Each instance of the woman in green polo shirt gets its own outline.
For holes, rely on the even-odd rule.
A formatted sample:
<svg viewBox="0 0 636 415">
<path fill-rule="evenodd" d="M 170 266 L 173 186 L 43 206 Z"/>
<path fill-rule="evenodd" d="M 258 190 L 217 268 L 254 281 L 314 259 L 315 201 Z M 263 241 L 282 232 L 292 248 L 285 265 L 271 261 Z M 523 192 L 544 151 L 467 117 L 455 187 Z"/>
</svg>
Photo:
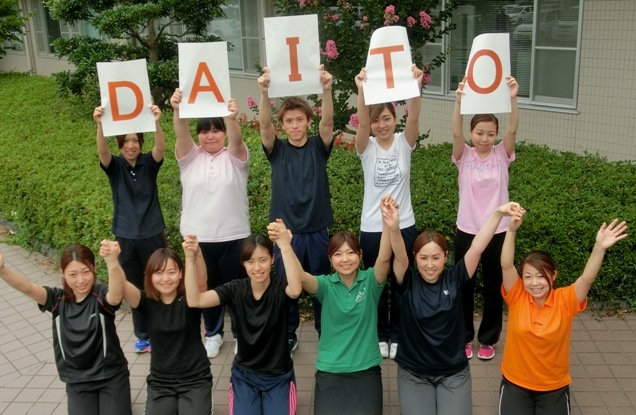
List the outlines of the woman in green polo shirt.
<svg viewBox="0 0 636 415">
<path fill-rule="evenodd" d="M 392 250 L 391 241 L 401 237 L 398 217 L 397 204 L 388 194 L 381 201 L 383 228 L 378 256 L 374 267 L 366 270 L 359 270 L 362 254 L 357 238 L 349 231 L 338 232 L 331 239 L 328 246 L 328 254 L 334 270 L 334 274 L 313 276 L 302 271 L 292 249 L 281 249 L 288 277 L 295 273 L 301 276 L 303 289 L 316 296 L 322 304 L 322 331 L 319 343 L 315 386 L 314 415 L 365 414 L 370 415 L 382 413 L 382 386 L 380 365 L 383 359 L 377 345 L 377 305 L 387 277 Z"/>
</svg>

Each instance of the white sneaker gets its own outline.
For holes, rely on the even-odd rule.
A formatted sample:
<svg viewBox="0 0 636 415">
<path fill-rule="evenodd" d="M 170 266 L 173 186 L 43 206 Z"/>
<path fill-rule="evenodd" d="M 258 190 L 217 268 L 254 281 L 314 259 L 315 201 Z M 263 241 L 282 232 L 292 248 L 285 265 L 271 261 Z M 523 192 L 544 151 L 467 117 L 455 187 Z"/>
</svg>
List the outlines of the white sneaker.
<svg viewBox="0 0 636 415">
<path fill-rule="evenodd" d="M 383 358 L 385 358 L 389 357 L 389 346 L 387 342 L 379 342 L 379 346 L 380 352 Z"/>
<path fill-rule="evenodd" d="M 397 351 L 398 345 L 398 343 L 391 343 L 389 356 L 391 360 L 392 359 L 395 359 Z"/>
<path fill-rule="evenodd" d="M 223 340 L 220 334 L 215 335 L 210 337 L 206 337 L 204 345 L 207 353 L 207 358 L 213 358 L 219 355 L 220 348 L 223 343 Z"/>
</svg>

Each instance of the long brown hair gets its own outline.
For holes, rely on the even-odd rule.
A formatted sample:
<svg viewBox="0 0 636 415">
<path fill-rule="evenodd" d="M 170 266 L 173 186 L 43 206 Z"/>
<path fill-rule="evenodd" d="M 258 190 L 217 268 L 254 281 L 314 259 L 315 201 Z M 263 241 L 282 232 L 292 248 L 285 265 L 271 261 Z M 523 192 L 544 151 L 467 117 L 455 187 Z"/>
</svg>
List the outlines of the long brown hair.
<svg viewBox="0 0 636 415">
<path fill-rule="evenodd" d="M 177 288 L 177 297 L 185 295 L 184 274 L 184 264 L 178 253 L 172 249 L 168 248 L 159 248 L 150 257 L 147 264 L 144 282 L 144 287 L 147 298 L 157 301 L 160 301 L 160 295 L 154 286 L 152 281 L 152 277 L 155 272 L 164 270 L 169 259 L 174 261 L 181 276 Z"/>
<path fill-rule="evenodd" d="M 550 292 L 554 287 L 554 283 L 553 278 L 556 272 L 556 266 L 552 257 L 545 251 L 538 250 L 528 253 L 522 260 L 519 269 L 519 274 L 523 279 L 523 270 L 526 265 L 530 265 L 541 272 L 542 276 L 549 282 Z"/>
<path fill-rule="evenodd" d="M 95 271 L 96 267 L 94 254 L 88 247 L 78 244 L 71 244 L 63 250 L 60 256 L 60 267 L 63 274 L 71 262 L 76 261 L 86 265 L 93 274 L 94 281 L 93 284 L 95 283 Z M 65 296 L 69 301 L 75 301 L 75 296 L 72 290 L 68 285 L 64 276 L 62 279 Z"/>
<path fill-rule="evenodd" d="M 481 122 L 492 122 L 495 124 L 496 128 L 496 132 L 498 135 L 498 131 L 499 125 L 498 120 L 496 116 L 492 114 L 477 114 L 472 117 L 470 124 L 470 131 L 472 132 L 476 125 Z"/>
</svg>

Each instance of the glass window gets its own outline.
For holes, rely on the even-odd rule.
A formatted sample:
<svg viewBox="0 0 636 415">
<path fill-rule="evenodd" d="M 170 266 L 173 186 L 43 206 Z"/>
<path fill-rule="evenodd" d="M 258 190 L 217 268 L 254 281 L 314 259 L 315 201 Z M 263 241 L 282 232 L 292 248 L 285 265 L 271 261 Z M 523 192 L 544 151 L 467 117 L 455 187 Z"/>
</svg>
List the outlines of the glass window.
<svg viewBox="0 0 636 415">
<path fill-rule="evenodd" d="M 536 105 L 572 108 L 576 107 L 578 77 L 578 61 L 580 40 L 581 0 L 522 0 L 510 1 L 506 4 L 499 0 L 460 0 L 459 5 L 453 14 L 453 22 L 456 26 L 452 33 L 444 39 L 443 45 L 449 45 L 451 51 L 444 67 L 444 72 L 448 74 L 447 94 L 456 89 L 464 74 L 473 38 L 483 33 L 510 33 L 511 72 L 519 84 L 519 96 L 521 101 Z"/>
<path fill-rule="evenodd" d="M 36 40 L 38 51 L 41 55 L 47 55 L 54 54 L 55 50 L 51 45 L 52 42 L 61 37 L 68 38 L 72 36 L 82 34 L 82 27 L 87 25 L 72 25 L 62 20 L 53 20 L 48 10 L 40 0 L 31 0 L 31 8 L 34 12 L 34 18 L 36 30 Z"/>
</svg>

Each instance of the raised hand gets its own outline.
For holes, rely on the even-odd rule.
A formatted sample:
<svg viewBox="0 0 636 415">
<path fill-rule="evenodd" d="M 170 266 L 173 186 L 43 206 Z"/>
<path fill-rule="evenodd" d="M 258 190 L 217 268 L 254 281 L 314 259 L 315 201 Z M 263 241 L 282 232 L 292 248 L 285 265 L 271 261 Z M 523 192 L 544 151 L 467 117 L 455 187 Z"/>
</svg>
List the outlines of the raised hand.
<svg viewBox="0 0 636 415">
<path fill-rule="evenodd" d="M 226 117 L 231 120 L 235 120 L 238 114 L 239 110 L 238 104 L 237 104 L 235 99 L 231 98 L 229 101 L 228 106 L 228 110 L 232 113 Z"/>
<path fill-rule="evenodd" d="M 153 104 L 153 105 L 150 106 L 150 109 L 154 116 L 154 119 L 157 124 L 160 120 L 162 115 L 162 111 L 161 110 L 158 106 Z"/>
<path fill-rule="evenodd" d="M 176 88 L 173 94 L 170 99 L 170 103 L 172 107 L 175 111 L 179 111 L 179 105 L 182 99 L 182 94 L 180 89 Z"/>
<path fill-rule="evenodd" d="M 355 82 L 358 89 L 362 89 L 363 85 L 367 78 L 366 72 L 366 68 L 361 68 L 360 72 L 355 76 Z"/>
<path fill-rule="evenodd" d="M 510 202 L 497 208 L 496 212 L 505 216 L 512 216 L 517 212 L 523 209 L 520 205 L 519 203 L 514 202 Z"/>
<path fill-rule="evenodd" d="M 270 81 L 269 68 L 265 67 L 263 67 L 263 74 L 258 78 L 257 82 L 260 89 L 261 93 L 265 93 L 268 92 Z"/>
<path fill-rule="evenodd" d="M 512 231 L 516 231 L 521 225 L 526 212 L 525 209 L 521 208 L 520 209 L 514 212 L 511 218 L 511 220 L 509 226 L 509 230 Z"/>
<path fill-rule="evenodd" d="M 186 235 L 182 244 L 182 245 L 186 259 L 194 259 L 200 250 L 197 237 L 194 235 Z"/>
<path fill-rule="evenodd" d="M 458 87 L 455 94 L 456 96 L 456 102 L 460 103 L 461 101 L 461 99 L 464 94 L 463 89 L 465 85 L 466 81 L 466 77 L 464 77 L 462 81 L 458 84 Z"/>
<path fill-rule="evenodd" d="M 291 245 L 291 241 L 292 237 L 291 231 L 287 229 L 284 223 L 281 219 L 276 219 L 276 221 L 270 223 L 267 227 L 268 234 L 270 239 L 276 243 L 279 247 L 283 246 L 287 246 Z"/>
<path fill-rule="evenodd" d="M 321 64 L 319 68 L 320 72 L 320 81 L 323 86 L 323 91 L 328 91 L 332 89 L 332 85 L 333 79 L 332 75 L 324 69 L 324 65 Z"/>
<path fill-rule="evenodd" d="M 423 81 L 423 77 L 424 75 L 423 71 L 418 68 L 415 64 L 412 64 L 411 69 L 414 78 L 417 80 L 419 88 L 421 89 Z"/>
<path fill-rule="evenodd" d="M 602 248 L 606 250 L 612 246 L 617 242 L 622 239 L 626 238 L 629 235 L 624 232 L 628 229 L 627 228 L 626 220 L 618 223 L 618 219 L 615 219 L 608 225 L 604 222 L 598 232 L 596 238 L 596 243 Z"/>
<path fill-rule="evenodd" d="M 399 230 L 399 216 L 398 205 L 395 201 L 390 195 L 387 195 L 382 198 L 380 203 L 382 215 L 383 220 L 386 224 L 391 230 Z"/>
<path fill-rule="evenodd" d="M 102 120 L 102 116 L 104 111 L 104 108 L 101 106 L 96 106 L 93 113 L 93 118 L 96 123 L 101 124 Z"/>
<path fill-rule="evenodd" d="M 117 263 L 118 256 L 121 250 L 117 241 L 101 240 L 100 246 L 99 255 L 103 258 L 107 265 L 112 265 Z"/>
<path fill-rule="evenodd" d="M 506 78 L 507 80 L 507 84 L 510 88 L 510 94 L 511 98 L 516 98 L 518 93 L 518 90 L 519 86 L 515 78 L 511 76 L 507 76 Z"/>
</svg>

